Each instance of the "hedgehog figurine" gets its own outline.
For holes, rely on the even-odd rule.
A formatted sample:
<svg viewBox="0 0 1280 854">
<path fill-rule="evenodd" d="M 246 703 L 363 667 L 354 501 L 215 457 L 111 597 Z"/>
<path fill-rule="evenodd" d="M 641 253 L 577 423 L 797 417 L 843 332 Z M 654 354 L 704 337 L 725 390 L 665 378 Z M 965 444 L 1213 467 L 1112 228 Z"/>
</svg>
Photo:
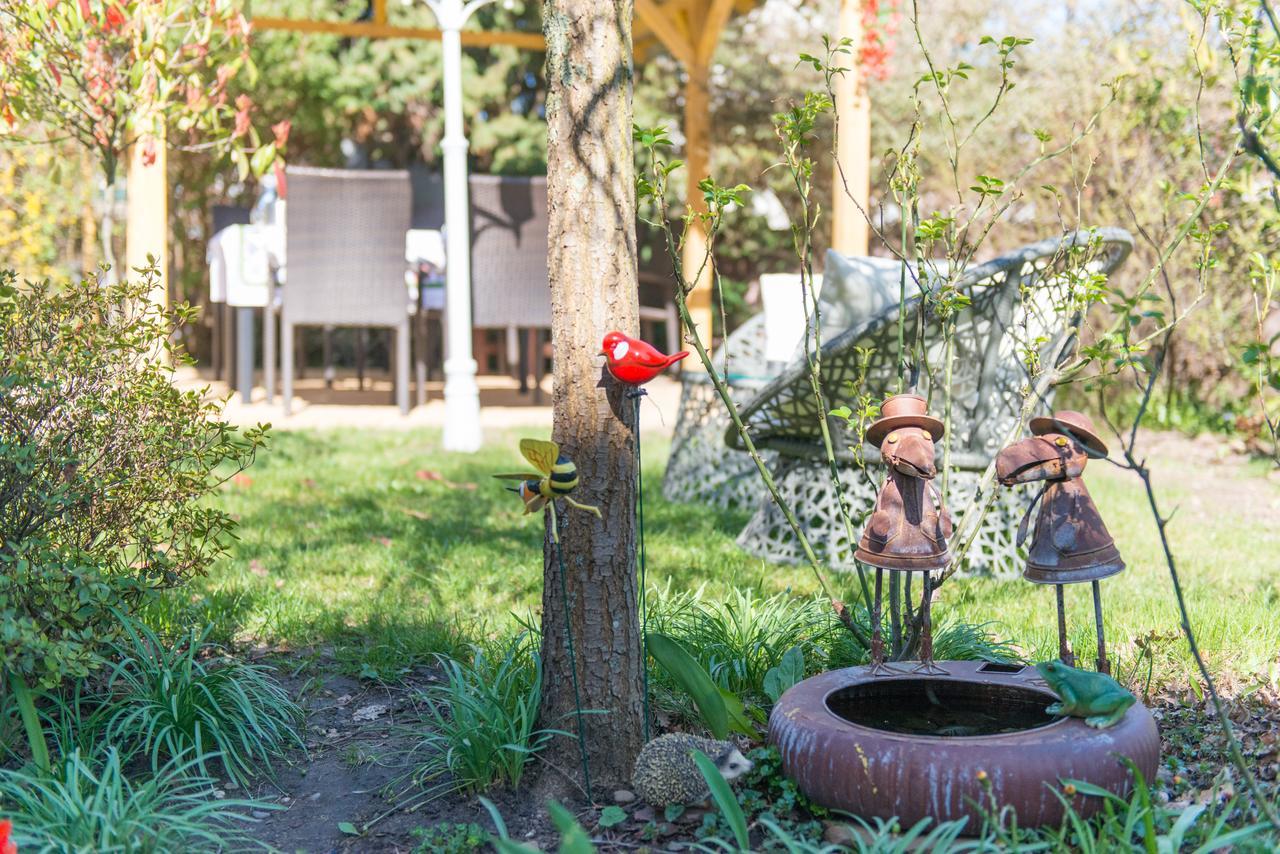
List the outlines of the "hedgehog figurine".
<svg viewBox="0 0 1280 854">
<path fill-rule="evenodd" d="M 686 805 L 705 801 L 709 795 L 708 786 L 692 755 L 693 750 L 699 750 L 709 757 L 726 780 L 731 781 L 750 771 L 753 765 L 731 742 L 714 740 L 683 733 L 669 733 L 653 739 L 643 746 L 636 761 L 632 781 L 635 793 L 652 807 L 661 808 L 674 804 Z"/>
</svg>

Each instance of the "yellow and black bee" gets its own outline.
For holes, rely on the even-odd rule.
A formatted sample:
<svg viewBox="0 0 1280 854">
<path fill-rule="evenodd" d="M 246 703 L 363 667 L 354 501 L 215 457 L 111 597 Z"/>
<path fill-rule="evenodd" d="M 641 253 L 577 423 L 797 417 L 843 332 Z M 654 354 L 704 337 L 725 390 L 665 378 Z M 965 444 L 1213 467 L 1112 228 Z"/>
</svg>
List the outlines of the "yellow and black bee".
<svg viewBox="0 0 1280 854">
<path fill-rule="evenodd" d="M 526 515 L 541 510 L 549 502 L 562 498 L 573 507 L 601 516 L 598 507 L 581 504 L 568 496 L 577 487 L 579 480 L 575 463 L 561 453 L 557 442 L 524 438 L 520 442 L 519 447 L 526 460 L 536 468 L 538 472 L 508 473 L 493 475 L 497 478 L 522 481 L 518 487 L 507 487 L 511 491 L 517 493 L 524 503 Z M 552 540 L 558 543 L 558 535 L 554 511 L 551 515 Z"/>
</svg>

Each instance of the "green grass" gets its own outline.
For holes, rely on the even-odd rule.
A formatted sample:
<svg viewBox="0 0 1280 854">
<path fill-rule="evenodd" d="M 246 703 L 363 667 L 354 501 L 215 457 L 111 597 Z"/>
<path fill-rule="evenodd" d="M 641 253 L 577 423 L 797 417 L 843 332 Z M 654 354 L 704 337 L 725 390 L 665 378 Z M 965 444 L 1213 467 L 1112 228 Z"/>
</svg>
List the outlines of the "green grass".
<svg viewBox="0 0 1280 854">
<path fill-rule="evenodd" d="M 441 450 L 438 431 L 405 432 L 346 431 L 279 433 L 251 471 L 219 492 L 217 503 L 240 519 L 239 539 L 205 578 L 152 613 L 153 623 L 182 626 L 197 618 L 213 625 L 211 640 L 266 642 L 335 659 L 347 671 L 392 680 L 415 666 L 432 663 L 435 652 L 463 654 L 466 641 L 507 631 L 539 608 L 542 567 L 540 519 L 522 516 L 519 501 L 488 475 L 520 468 L 515 432 L 492 436 L 479 455 L 448 455 Z M 1199 495 L 1194 468 L 1175 458 L 1152 460 L 1165 513 L 1179 507 L 1171 532 L 1199 638 L 1215 670 L 1237 675 L 1262 674 L 1273 679 L 1280 635 L 1277 607 L 1280 529 L 1264 508 L 1241 514 L 1225 499 Z M 1191 672 L 1155 530 L 1137 478 L 1097 463 L 1089 468 L 1088 482 L 1130 568 L 1103 585 L 1111 652 L 1125 672 L 1146 673 L 1143 645 L 1151 651 L 1156 682 L 1186 680 Z M 745 587 L 764 597 L 784 590 L 811 595 L 817 588 L 808 568 L 771 565 L 741 552 L 733 541 L 746 515 L 664 502 L 658 492 L 667 449 L 662 438 L 645 437 L 646 525 L 650 586 L 678 592 L 702 587 L 711 598 Z M 941 588 L 938 618 L 985 624 L 1029 658 L 1049 657 L 1057 651 L 1051 590 L 1020 581 L 956 579 Z M 1072 638 L 1079 655 L 1092 658 L 1092 622 L 1087 587 L 1068 590 Z M 855 599 L 855 584 L 849 576 L 832 576 L 841 595 Z M 1267 500 L 1280 502 L 1280 485 L 1259 480 Z"/>
</svg>

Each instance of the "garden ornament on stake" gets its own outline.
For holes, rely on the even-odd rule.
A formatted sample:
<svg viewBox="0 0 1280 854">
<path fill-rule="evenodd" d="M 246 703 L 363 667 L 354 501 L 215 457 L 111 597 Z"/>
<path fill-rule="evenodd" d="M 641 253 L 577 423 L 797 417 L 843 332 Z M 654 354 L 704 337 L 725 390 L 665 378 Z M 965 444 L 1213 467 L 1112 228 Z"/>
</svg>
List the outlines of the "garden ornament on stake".
<svg viewBox="0 0 1280 854">
<path fill-rule="evenodd" d="M 558 530 L 554 505 L 555 500 L 562 499 L 575 508 L 589 512 L 601 519 L 601 513 L 597 507 L 582 504 L 571 498 L 570 494 L 578 485 L 577 467 L 572 460 L 560 453 L 558 443 L 526 438 L 520 440 L 519 446 L 522 454 L 538 471 L 534 472 L 495 474 L 495 478 L 521 481 L 518 487 L 507 487 L 511 491 L 517 493 L 524 502 L 526 515 L 551 505 L 552 511 L 549 517 L 552 541 L 558 544 Z"/>
<path fill-rule="evenodd" d="M 655 378 L 666 368 L 688 356 L 688 350 L 667 356 L 645 341 L 633 338 L 617 331 L 610 331 L 603 337 L 600 354 L 606 357 L 606 369 L 615 380 L 629 386 L 627 397 L 633 401 L 636 457 L 636 497 L 637 533 L 639 552 L 639 607 L 642 618 L 641 647 L 644 677 L 644 738 L 649 739 L 648 653 L 645 639 L 647 635 L 646 554 L 644 532 L 640 414 L 640 399 L 648 393 L 640 386 Z"/>
<path fill-rule="evenodd" d="M 497 478 L 520 480 L 519 486 L 507 488 L 519 495 L 524 503 L 526 515 L 545 508 L 552 541 L 558 562 L 560 589 L 564 612 L 567 653 L 572 666 L 570 670 L 572 675 L 578 736 L 584 783 L 589 799 L 591 791 L 591 782 L 580 691 L 577 676 L 577 670 L 564 559 L 558 536 L 557 510 L 556 501 L 562 499 L 573 507 L 592 513 L 598 518 L 602 518 L 600 510 L 594 506 L 582 504 L 569 497 L 571 492 L 577 488 L 579 481 L 576 464 L 560 451 L 559 445 L 555 442 L 525 438 L 520 440 L 519 446 L 523 457 L 538 470 L 533 473 L 504 473 L 493 476 Z"/>
<path fill-rule="evenodd" d="M 1066 410 L 1031 419 L 1029 425 L 1032 436 L 1003 449 L 996 457 L 996 476 L 1004 486 L 1045 480 L 1045 484 L 1025 512 L 1017 534 L 1017 545 L 1024 543 L 1032 510 L 1038 502 L 1040 509 L 1031 538 L 1023 577 L 1037 584 L 1055 584 L 1060 657 L 1065 665 L 1075 664 L 1067 639 L 1064 597 L 1064 584 L 1091 582 L 1097 639 L 1097 670 L 1108 674 L 1110 669 L 1106 651 L 1099 581 L 1122 571 L 1126 567 L 1081 477 L 1089 457 L 1106 458 L 1108 451 L 1087 415 Z"/>
<path fill-rule="evenodd" d="M 912 671 L 936 675 L 947 673 L 933 663 L 931 615 L 932 571 L 946 569 L 951 559 L 947 541 L 952 533 L 952 521 L 933 482 L 936 472 L 934 443 L 944 435 L 944 422 L 928 414 L 925 399 L 914 394 L 897 394 L 883 402 L 879 417 L 867 430 L 865 440 L 877 448 L 890 471 L 877 496 L 875 507 L 854 556 L 861 562 L 877 568 L 872 618 L 872 671 L 876 676 L 902 672 L 885 664 L 881 623 L 883 572 L 923 572 L 923 598 L 921 604 L 920 662 Z"/>
</svg>

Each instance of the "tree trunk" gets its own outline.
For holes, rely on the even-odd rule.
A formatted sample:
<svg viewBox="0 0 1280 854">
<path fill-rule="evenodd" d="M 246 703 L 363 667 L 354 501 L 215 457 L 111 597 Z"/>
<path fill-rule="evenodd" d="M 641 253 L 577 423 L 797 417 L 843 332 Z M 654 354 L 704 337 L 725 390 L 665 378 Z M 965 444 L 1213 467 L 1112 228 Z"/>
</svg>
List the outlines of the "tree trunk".
<svg viewBox="0 0 1280 854">
<path fill-rule="evenodd" d="M 583 709 L 596 710 L 582 719 L 593 787 L 613 786 L 628 780 L 642 740 L 642 685 L 635 554 L 633 403 L 605 371 L 599 353 L 603 336 L 612 329 L 637 334 L 638 302 L 632 126 L 631 0 L 546 0 L 548 161 L 549 255 L 555 371 L 553 437 L 578 467 L 580 482 L 575 499 L 599 507 L 604 519 L 564 506 L 560 526 L 578 688 Z M 544 756 L 560 773 L 544 774 L 544 788 L 563 794 L 575 789 L 564 777 L 583 783 L 575 715 L 575 692 L 557 555 L 548 537 L 544 551 L 542 725 L 572 732 L 574 737 L 556 737 Z"/>
</svg>

